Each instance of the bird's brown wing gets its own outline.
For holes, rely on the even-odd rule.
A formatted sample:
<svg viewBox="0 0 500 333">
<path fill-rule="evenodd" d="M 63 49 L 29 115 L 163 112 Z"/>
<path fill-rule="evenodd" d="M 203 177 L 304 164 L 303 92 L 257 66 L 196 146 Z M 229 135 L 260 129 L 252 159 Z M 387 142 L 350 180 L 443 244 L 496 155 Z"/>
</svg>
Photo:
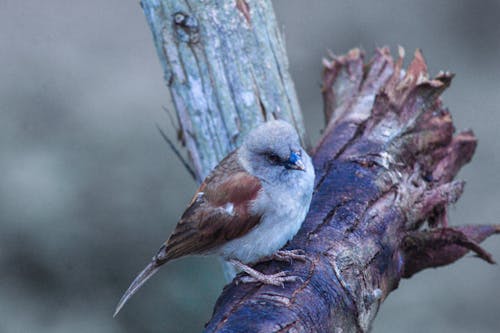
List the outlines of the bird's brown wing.
<svg viewBox="0 0 500 333">
<path fill-rule="evenodd" d="M 193 198 L 190 204 L 183 214 L 173 233 L 156 257 L 161 261 L 166 261 L 190 254 L 200 254 L 205 253 L 231 240 L 242 236 L 254 227 L 260 220 L 261 216 L 250 212 L 250 204 L 257 196 L 262 187 L 259 180 L 245 171 L 238 161 L 236 153 L 232 153 L 222 161 L 214 171 L 209 175 Z"/>
<path fill-rule="evenodd" d="M 245 171 L 238 161 L 237 153 L 233 152 L 222 161 L 206 179 L 200 187 L 182 216 L 169 240 L 164 244 L 146 267 L 138 274 L 120 300 L 116 308 L 114 317 L 124 305 L 146 281 L 158 271 L 161 265 L 172 259 L 178 258 L 190 254 L 198 254 L 205 253 L 228 241 L 242 236 L 254 227 L 260 220 L 261 216 L 250 212 L 250 202 L 256 198 L 262 187 L 259 180 Z"/>
</svg>

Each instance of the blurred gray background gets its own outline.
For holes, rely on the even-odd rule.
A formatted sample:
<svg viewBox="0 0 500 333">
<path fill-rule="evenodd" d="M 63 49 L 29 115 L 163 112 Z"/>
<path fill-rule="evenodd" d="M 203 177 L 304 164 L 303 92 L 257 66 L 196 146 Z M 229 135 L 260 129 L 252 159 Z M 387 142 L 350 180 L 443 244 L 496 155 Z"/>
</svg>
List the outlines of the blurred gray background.
<svg viewBox="0 0 500 333">
<path fill-rule="evenodd" d="M 160 123 L 173 135 L 161 106 L 170 106 L 160 67 L 147 25 L 137 1 L 0 0 L 0 268 L 0 332 L 199 332 L 210 317 L 213 305 L 224 284 L 217 259 L 187 258 L 167 265 L 125 308 L 116 320 L 111 317 L 117 301 L 137 271 L 141 269 L 168 235 L 196 186 L 157 133 L 154 123 Z M 451 212 L 452 225 L 500 223 L 500 145 L 499 141 L 500 109 L 500 1 L 430 1 L 298 1 L 280 0 L 273 3 L 285 34 L 292 72 L 310 136 L 315 142 L 323 125 L 322 106 L 319 89 L 321 60 L 328 48 L 339 55 L 358 45 L 371 54 L 374 47 L 403 45 L 410 56 L 417 47 L 422 48 L 433 73 L 441 69 L 454 71 L 458 75 L 443 99 L 452 111 L 457 129 L 473 128 L 479 139 L 479 147 L 473 160 L 460 175 L 468 184 L 464 195 Z M 500 332 L 500 269 L 469 256 L 454 265 L 436 270 L 427 270 L 402 283 L 383 305 L 375 322 L 374 332 Z M 500 261 L 500 236 L 483 243 Z"/>
</svg>

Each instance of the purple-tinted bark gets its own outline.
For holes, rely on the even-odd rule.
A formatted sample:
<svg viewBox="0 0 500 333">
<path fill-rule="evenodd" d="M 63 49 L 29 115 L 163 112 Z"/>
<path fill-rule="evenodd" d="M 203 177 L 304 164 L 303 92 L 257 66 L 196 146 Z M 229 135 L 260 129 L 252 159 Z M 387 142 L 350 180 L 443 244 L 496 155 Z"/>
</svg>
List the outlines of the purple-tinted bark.
<svg viewBox="0 0 500 333">
<path fill-rule="evenodd" d="M 380 305 L 389 293 L 397 287 L 400 279 L 409 277 L 422 269 L 450 264 L 471 250 L 490 263 L 494 259 L 477 244 L 490 235 L 500 231 L 499 226 L 473 226 L 454 228 L 448 225 L 446 211 L 449 204 L 457 201 L 463 190 L 464 182 L 453 180 L 460 168 L 472 158 L 476 145 L 476 139 L 471 131 L 455 134 L 449 110 L 442 106 L 439 96 L 451 82 L 453 74 L 441 73 L 430 79 L 422 55 L 418 50 L 407 70 L 402 70 L 403 50 L 399 49 L 399 56 L 395 61 L 386 48 L 378 50 L 369 62 L 365 63 L 363 53 L 356 49 L 344 56 L 324 61 L 323 88 L 327 129 L 314 151 L 314 162 L 317 176 L 315 190 L 309 214 L 297 236 L 288 245 L 288 249 L 304 249 L 309 259 L 305 262 L 284 263 L 270 262 L 257 265 L 257 269 L 269 274 L 285 269 L 289 274 L 301 277 L 301 281 L 286 284 L 284 288 L 254 284 L 228 284 L 215 305 L 213 317 L 206 326 L 205 332 L 363 332 L 369 329 Z"/>
</svg>

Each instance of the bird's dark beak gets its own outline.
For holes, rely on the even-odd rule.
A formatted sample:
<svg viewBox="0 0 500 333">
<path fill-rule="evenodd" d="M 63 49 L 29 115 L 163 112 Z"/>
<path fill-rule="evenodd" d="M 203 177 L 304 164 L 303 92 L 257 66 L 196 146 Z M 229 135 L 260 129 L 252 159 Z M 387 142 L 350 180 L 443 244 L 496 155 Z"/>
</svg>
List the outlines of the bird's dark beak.
<svg viewBox="0 0 500 333">
<path fill-rule="evenodd" d="M 302 160 L 300 153 L 293 151 L 291 151 L 289 159 L 286 164 L 286 168 L 289 169 L 291 169 L 305 171 L 305 166 Z"/>
</svg>

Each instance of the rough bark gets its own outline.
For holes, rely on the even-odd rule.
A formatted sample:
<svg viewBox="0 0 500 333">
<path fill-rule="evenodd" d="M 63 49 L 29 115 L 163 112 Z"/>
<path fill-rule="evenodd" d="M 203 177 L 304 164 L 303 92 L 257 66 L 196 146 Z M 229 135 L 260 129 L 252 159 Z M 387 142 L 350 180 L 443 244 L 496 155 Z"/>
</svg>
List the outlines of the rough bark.
<svg viewBox="0 0 500 333">
<path fill-rule="evenodd" d="M 460 168 L 472 158 L 477 141 L 471 131 L 455 134 L 450 114 L 438 97 L 451 84 L 451 73 L 441 73 L 432 79 L 428 77 L 426 65 L 419 50 L 407 70 L 402 70 L 403 50 L 395 61 L 386 48 L 378 50 L 369 62 L 365 63 L 363 53 L 356 49 L 341 57 L 324 60 L 323 93 L 327 126 L 323 136 L 313 152 L 317 177 L 311 209 L 298 235 L 286 247 L 290 249 L 303 249 L 309 259 L 305 262 L 282 263 L 269 261 L 256 267 L 267 274 L 283 270 L 300 277 L 301 281 L 286 284 L 284 288 L 254 284 L 230 284 L 226 286 L 215 307 L 212 319 L 206 325 L 205 332 L 363 332 L 368 330 L 382 301 L 397 287 L 401 278 L 407 278 L 425 268 L 450 264 L 470 251 L 489 262 L 493 262 L 491 256 L 477 244 L 500 230 L 499 226 L 473 226 L 454 228 L 447 224 L 447 205 L 459 199 L 465 183 L 453 180 Z M 293 122 L 304 138 L 301 116 L 288 72 L 286 56 L 269 1 L 177 1 L 143 0 L 142 4 L 152 31 L 181 127 L 183 137 L 200 180 L 228 152 L 236 146 L 247 130 L 262 120 L 276 116 Z"/>
<path fill-rule="evenodd" d="M 264 120 L 275 118 L 287 120 L 297 128 L 304 143 L 307 144 L 302 118 L 293 84 L 288 71 L 288 62 L 282 37 L 277 25 L 270 1 L 254 0 L 225 0 L 209 1 L 187 0 L 142 0 L 141 5 L 153 34 L 153 38 L 179 122 L 181 140 L 186 146 L 199 183 L 221 159 L 241 143 L 241 139 L 252 128 Z"/>
<path fill-rule="evenodd" d="M 356 49 L 341 57 L 324 61 L 323 90 L 327 128 L 313 155 L 317 178 L 311 209 L 298 235 L 288 244 L 287 248 L 304 250 L 309 259 L 306 263 L 295 262 L 291 265 L 275 262 L 261 263 L 257 268 L 269 274 L 284 269 L 290 274 L 301 277 L 302 281 L 288 284 L 283 288 L 259 285 L 238 285 L 234 282 L 226 287 L 216 304 L 213 317 L 206 327 L 206 332 L 364 332 L 368 331 L 380 305 L 390 292 L 396 288 L 401 278 L 408 278 L 422 269 L 450 264 L 471 251 L 492 264 L 492 257 L 477 244 L 490 235 L 500 232 L 500 226 L 471 226 L 456 228 L 448 226 L 446 218 L 447 205 L 457 201 L 463 190 L 464 182 L 453 180 L 460 168 L 472 158 L 476 145 L 476 139 L 471 131 L 455 134 L 450 114 L 442 105 L 439 96 L 450 84 L 453 74 L 440 72 L 434 79 L 429 78 L 423 57 L 418 50 L 408 69 L 402 70 L 403 50 L 394 62 L 387 48 L 377 50 L 372 60 L 365 64 L 363 53 Z"/>
</svg>

